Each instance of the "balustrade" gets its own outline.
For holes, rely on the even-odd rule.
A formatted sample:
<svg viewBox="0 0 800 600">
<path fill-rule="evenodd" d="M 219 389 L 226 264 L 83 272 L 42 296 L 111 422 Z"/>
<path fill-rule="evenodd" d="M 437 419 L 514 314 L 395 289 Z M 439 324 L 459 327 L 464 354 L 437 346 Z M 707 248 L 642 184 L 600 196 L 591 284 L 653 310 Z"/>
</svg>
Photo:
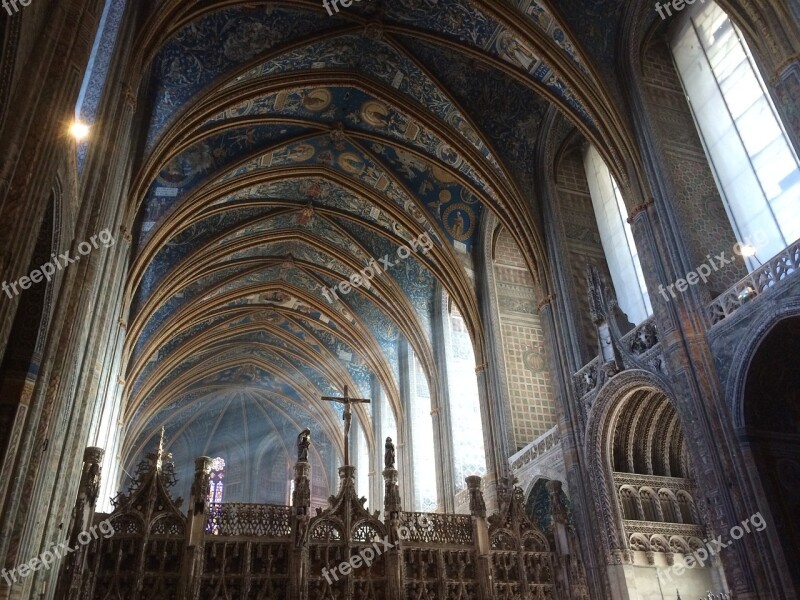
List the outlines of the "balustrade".
<svg viewBox="0 0 800 600">
<path fill-rule="evenodd" d="M 769 260 L 715 299 L 707 306 L 707 315 L 712 327 L 732 315 L 746 304 L 779 285 L 797 271 L 800 266 L 800 239 L 789 246 L 785 250 Z"/>
</svg>

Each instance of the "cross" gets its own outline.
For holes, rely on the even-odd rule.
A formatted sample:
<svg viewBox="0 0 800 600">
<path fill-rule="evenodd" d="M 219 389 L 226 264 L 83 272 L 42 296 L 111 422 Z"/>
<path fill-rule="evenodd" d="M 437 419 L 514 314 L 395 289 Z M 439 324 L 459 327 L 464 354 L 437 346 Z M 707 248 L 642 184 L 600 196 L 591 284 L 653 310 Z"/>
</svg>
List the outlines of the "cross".
<svg viewBox="0 0 800 600">
<path fill-rule="evenodd" d="M 344 465 L 349 467 L 349 434 L 352 416 L 351 407 L 352 403 L 371 403 L 370 399 L 349 398 L 349 388 L 345 384 L 343 398 L 323 396 L 321 400 L 339 403 L 345 405 L 343 419 L 345 424 L 344 433 Z"/>
</svg>

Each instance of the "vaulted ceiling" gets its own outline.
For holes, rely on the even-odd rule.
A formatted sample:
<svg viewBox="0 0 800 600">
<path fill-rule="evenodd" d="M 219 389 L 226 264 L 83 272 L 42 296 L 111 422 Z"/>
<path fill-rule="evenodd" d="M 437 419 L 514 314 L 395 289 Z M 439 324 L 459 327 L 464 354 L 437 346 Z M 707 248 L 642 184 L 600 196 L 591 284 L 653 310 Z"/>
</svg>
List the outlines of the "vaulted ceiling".
<svg viewBox="0 0 800 600">
<path fill-rule="evenodd" d="M 367 397 L 379 383 L 401 423 L 399 347 L 404 340 L 421 360 L 435 405 L 437 366 L 432 345 L 432 319 L 444 289 L 464 316 L 480 361 L 484 349 L 472 261 L 482 250 L 481 224 L 490 212 L 513 234 L 537 280 L 541 277 L 542 242 L 536 219 L 534 160 L 540 129 L 548 111 L 559 110 L 589 139 L 600 140 L 607 155 L 623 155 L 626 145 L 597 76 L 613 43 L 618 3 L 614 0 L 567 0 L 561 8 L 562 22 L 543 3 L 464 0 L 363 0 L 330 16 L 319 1 L 164 3 L 148 24 L 140 49 L 151 74 L 143 156 L 133 192 L 137 213 L 128 300 L 129 313 L 126 385 L 127 460 L 132 461 L 163 423 L 170 438 L 195 422 L 199 438 L 213 437 L 228 405 L 221 398 L 253 394 L 263 408 L 286 416 L 274 433 L 289 439 L 309 425 L 341 456 L 340 411 L 319 401 L 319 395 L 336 395 L 346 385 Z M 331 301 L 323 292 L 387 255 L 397 263 L 366 285 Z M 398 259 L 397 250 L 427 232 L 435 249 Z M 356 410 L 371 447 L 375 445 L 369 409 Z"/>
</svg>

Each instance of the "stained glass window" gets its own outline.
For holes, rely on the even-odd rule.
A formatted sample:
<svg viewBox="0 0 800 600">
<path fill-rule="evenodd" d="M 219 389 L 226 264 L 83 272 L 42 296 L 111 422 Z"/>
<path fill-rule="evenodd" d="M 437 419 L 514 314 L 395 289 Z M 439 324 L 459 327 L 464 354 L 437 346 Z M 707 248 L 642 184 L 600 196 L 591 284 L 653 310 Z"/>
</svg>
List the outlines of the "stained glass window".
<svg viewBox="0 0 800 600">
<path fill-rule="evenodd" d="M 209 503 L 221 503 L 223 499 L 223 484 L 225 464 L 225 460 L 220 457 L 212 459 L 211 469 L 209 494 L 208 499 Z"/>
</svg>

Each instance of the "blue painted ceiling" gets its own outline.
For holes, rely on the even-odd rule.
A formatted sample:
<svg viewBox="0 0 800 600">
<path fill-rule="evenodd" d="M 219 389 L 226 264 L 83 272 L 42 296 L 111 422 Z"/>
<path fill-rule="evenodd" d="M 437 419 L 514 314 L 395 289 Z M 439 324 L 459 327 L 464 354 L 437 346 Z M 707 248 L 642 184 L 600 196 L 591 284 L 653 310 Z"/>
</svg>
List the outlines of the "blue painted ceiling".
<svg viewBox="0 0 800 600">
<path fill-rule="evenodd" d="M 317 397 L 337 393 L 346 385 L 366 397 L 380 386 L 400 421 L 399 347 L 406 342 L 420 358 L 435 396 L 432 338 L 433 310 L 438 306 L 437 281 L 468 315 L 478 305 L 469 265 L 480 249 L 481 220 L 509 195 L 532 203 L 535 150 L 543 117 L 554 105 L 587 133 L 595 130 L 595 120 L 562 76 L 589 77 L 585 59 L 553 10 L 531 0 L 516 0 L 512 6 L 544 47 L 538 48 L 474 3 L 463 0 L 366 0 L 332 17 L 314 3 L 268 2 L 197 8 L 192 18 L 178 21 L 152 59 L 146 138 L 141 171 L 129 305 L 126 388 L 130 456 L 135 458 L 156 428 L 167 425 L 167 437 L 185 429 L 185 421 L 242 389 L 291 419 L 280 433 L 291 440 L 309 422 L 323 430 L 331 452 L 342 454 L 336 434 L 341 414 Z M 367 285 L 333 301 L 323 292 L 387 255 L 398 263 Z M 397 260 L 398 249 L 425 232 L 434 250 Z M 376 444 L 368 410 L 357 411 L 371 446 Z M 601 34 L 588 40 L 593 49 L 608 46 Z M 541 57 L 556 57 L 560 69 Z"/>
</svg>

